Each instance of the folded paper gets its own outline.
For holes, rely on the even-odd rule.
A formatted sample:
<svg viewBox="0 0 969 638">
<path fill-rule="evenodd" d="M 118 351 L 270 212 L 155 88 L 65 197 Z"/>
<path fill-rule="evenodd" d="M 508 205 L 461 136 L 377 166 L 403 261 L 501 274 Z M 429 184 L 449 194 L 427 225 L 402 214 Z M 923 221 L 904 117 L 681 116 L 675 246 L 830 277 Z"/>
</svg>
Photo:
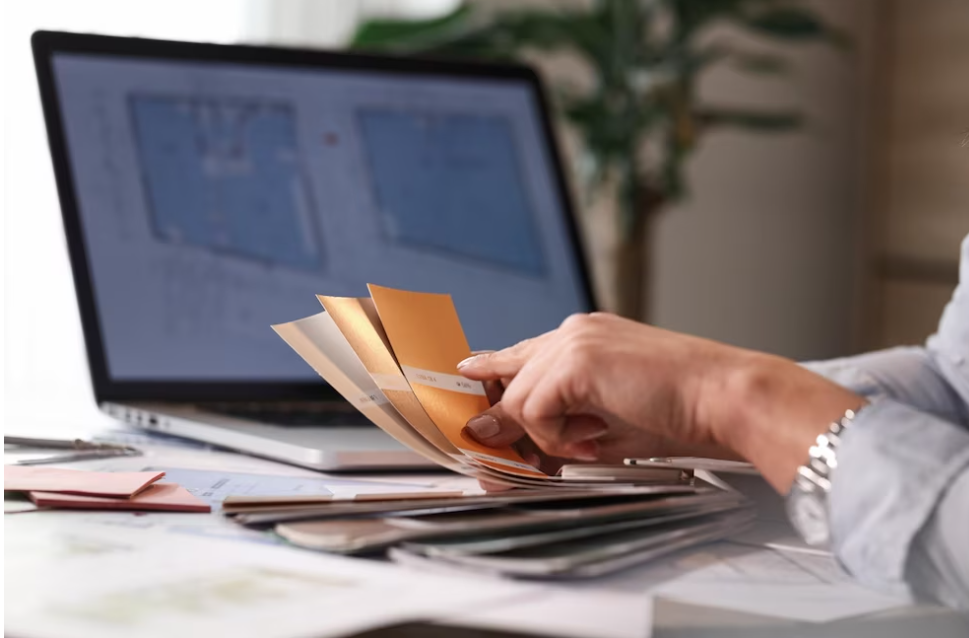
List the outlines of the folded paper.
<svg viewBox="0 0 969 638">
<path fill-rule="evenodd" d="M 127 498 L 132 497 L 163 477 L 165 473 L 160 471 L 138 472 L 95 472 L 44 467 L 8 465 L 4 467 L 4 491 L 31 491 L 58 492 L 66 494 L 89 495 L 116 498 Z"/>
<path fill-rule="evenodd" d="M 211 507 L 178 485 L 170 483 L 154 483 L 133 497 L 124 499 L 40 491 L 29 491 L 30 499 L 39 507 L 70 509 L 123 510 L 138 511 L 211 512 Z"/>
</svg>

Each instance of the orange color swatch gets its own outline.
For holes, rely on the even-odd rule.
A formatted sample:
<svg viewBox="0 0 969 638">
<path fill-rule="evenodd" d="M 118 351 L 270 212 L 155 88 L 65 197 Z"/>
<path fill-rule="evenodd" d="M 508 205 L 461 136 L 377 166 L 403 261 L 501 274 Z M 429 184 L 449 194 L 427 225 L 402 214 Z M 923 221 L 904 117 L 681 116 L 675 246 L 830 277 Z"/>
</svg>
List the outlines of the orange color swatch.
<svg viewBox="0 0 969 638">
<path fill-rule="evenodd" d="M 546 474 L 531 466 L 511 447 L 496 448 L 488 447 L 462 435 L 462 431 L 468 420 L 490 407 L 482 385 L 478 382 L 468 380 L 458 374 L 457 363 L 472 355 L 450 295 L 410 292 L 370 284 L 369 288 L 381 322 L 398 363 L 415 395 L 432 421 L 452 445 L 485 466 L 521 477 L 547 478 Z"/>
<path fill-rule="evenodd" d="M 319 300 L 338 327 L 377 385 L 389 401 L 410 424 L 413 428 L 442 452 L 448 455 L 462 457 L 461 453 L 437 427 L 411 389 L 396 360 L 372 300 L 367 298 L 349 298 L 318 296 Z"/>
</svg>

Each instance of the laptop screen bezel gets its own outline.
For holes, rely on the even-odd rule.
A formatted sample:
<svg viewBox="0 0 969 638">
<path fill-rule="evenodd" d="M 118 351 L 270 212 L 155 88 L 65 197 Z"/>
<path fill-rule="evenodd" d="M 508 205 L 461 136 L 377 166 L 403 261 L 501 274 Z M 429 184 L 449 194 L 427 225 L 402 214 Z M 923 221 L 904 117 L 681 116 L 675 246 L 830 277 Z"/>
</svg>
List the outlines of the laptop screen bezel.
<svg viewBox="0 0 969 638">
<path fill-rule="evenodd" d="M 527 85 L 538 105 L 541 132 L 551 164 L 553 184 L 566 216 L 565 224 L 575 259 L 586 310 L 591 311 L 595 306 L 586 258 L 549 113 L 548 101 L 538 75 L 527 65 L 448 60 L 242 45 L 207 44 L 45 31 L 36 31 L 31 40 L 50 149 L 94 393 L 97 402 L 126 401 L 196 402 L 203 401 L 310 401 L 341 400 L 339 395 L 324 382 L 290 381 L 228 381 L 114 380 L 109 375 L 102 326 L 95 300 L 86 245 L 82 231 L 72 170 L 70 165 L 53 66 L 54 55 L 66 53 L 89 54 L 144 59 L 201 62 L 225 62 L 274 67 L 297 67 L 327 70 L 356 70 L 443 78 L 450 77 L 518 80 Z"/>
</svg>

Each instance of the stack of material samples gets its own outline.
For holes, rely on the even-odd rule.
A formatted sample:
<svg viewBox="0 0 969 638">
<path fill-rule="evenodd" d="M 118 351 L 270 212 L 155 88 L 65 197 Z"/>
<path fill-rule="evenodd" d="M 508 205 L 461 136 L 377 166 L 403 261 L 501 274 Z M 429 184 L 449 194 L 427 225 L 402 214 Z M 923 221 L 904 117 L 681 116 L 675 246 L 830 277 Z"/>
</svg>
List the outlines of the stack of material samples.
<svg viewBox="0 0 969 638">
<path fill-rule="evenodd" d="M 388 499 L 351 502 L 327 499 L 223 503 L 223 511 L 243 525 L 272 528 L 286 540 L 306 548 L 343 553 L 387 552 L 397 560 L 418 564 L 445 565 L 521 577 L 591 576 L 615 570 L 680 548 L 734 534 L 751 521 L 752 515 L 739 495 L 694 482 L 692 471 L 676 468 L 631 468 L 571 465 L 552 476 L 527 463 L 514 447 L 489 448 L 461 434 L 467 420 L 490 407 L 483 385 L 458 375 L 457 364 L 472 354 L 449 295 L 410 292 L 370 285 L 371 298 L 317 297 L 326 311 L 299 321 L 273 326 L 279 335 L 345 398 L 384 431 L 419 454 L 450 470 L 495 484 L 522 489 L 502 494 Z"/>
<path fill-rule="evenodd" d="M 498 494 L 358 501 L 322 500 L 315 502 L 245 505 L 223 504 L 223 512 L 245 526 L 274 529 L 279 536 L 300 547 L 342 554 L 371 554 L 387 551 L 394 560 L 421 565 L 447 566 L 523 578 L 587 577 L 600 575 L 646 561 L 676 550 L 738 533 L 753 521 L 753 511 L 739 494 L 704 486 L 686 485 L 621 487 L 609 490 L 516 490 Z"/>
</svg>

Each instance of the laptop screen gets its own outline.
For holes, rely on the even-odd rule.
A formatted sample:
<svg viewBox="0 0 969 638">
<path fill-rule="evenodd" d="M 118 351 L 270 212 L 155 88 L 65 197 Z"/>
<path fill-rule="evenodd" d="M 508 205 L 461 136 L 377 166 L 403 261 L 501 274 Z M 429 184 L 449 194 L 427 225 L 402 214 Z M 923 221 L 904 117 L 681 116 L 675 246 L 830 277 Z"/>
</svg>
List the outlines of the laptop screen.
<svg viewBox="0 0 969 638">
<path fill-rule="evenodd" d="M 135 57 L 58 51 L 51 62 L 109 380 L 116 381 L 303 382 L 318 377 L 269 327 L 321 311 L 314 295 L 366 296 L 366 283 L 452 294 L 473 349 L 497 349 L 556 327 L 569 313 L 590 310 L 585 285 L 534 87 L 527 79 L 476 77 Z"/>
</svg>

